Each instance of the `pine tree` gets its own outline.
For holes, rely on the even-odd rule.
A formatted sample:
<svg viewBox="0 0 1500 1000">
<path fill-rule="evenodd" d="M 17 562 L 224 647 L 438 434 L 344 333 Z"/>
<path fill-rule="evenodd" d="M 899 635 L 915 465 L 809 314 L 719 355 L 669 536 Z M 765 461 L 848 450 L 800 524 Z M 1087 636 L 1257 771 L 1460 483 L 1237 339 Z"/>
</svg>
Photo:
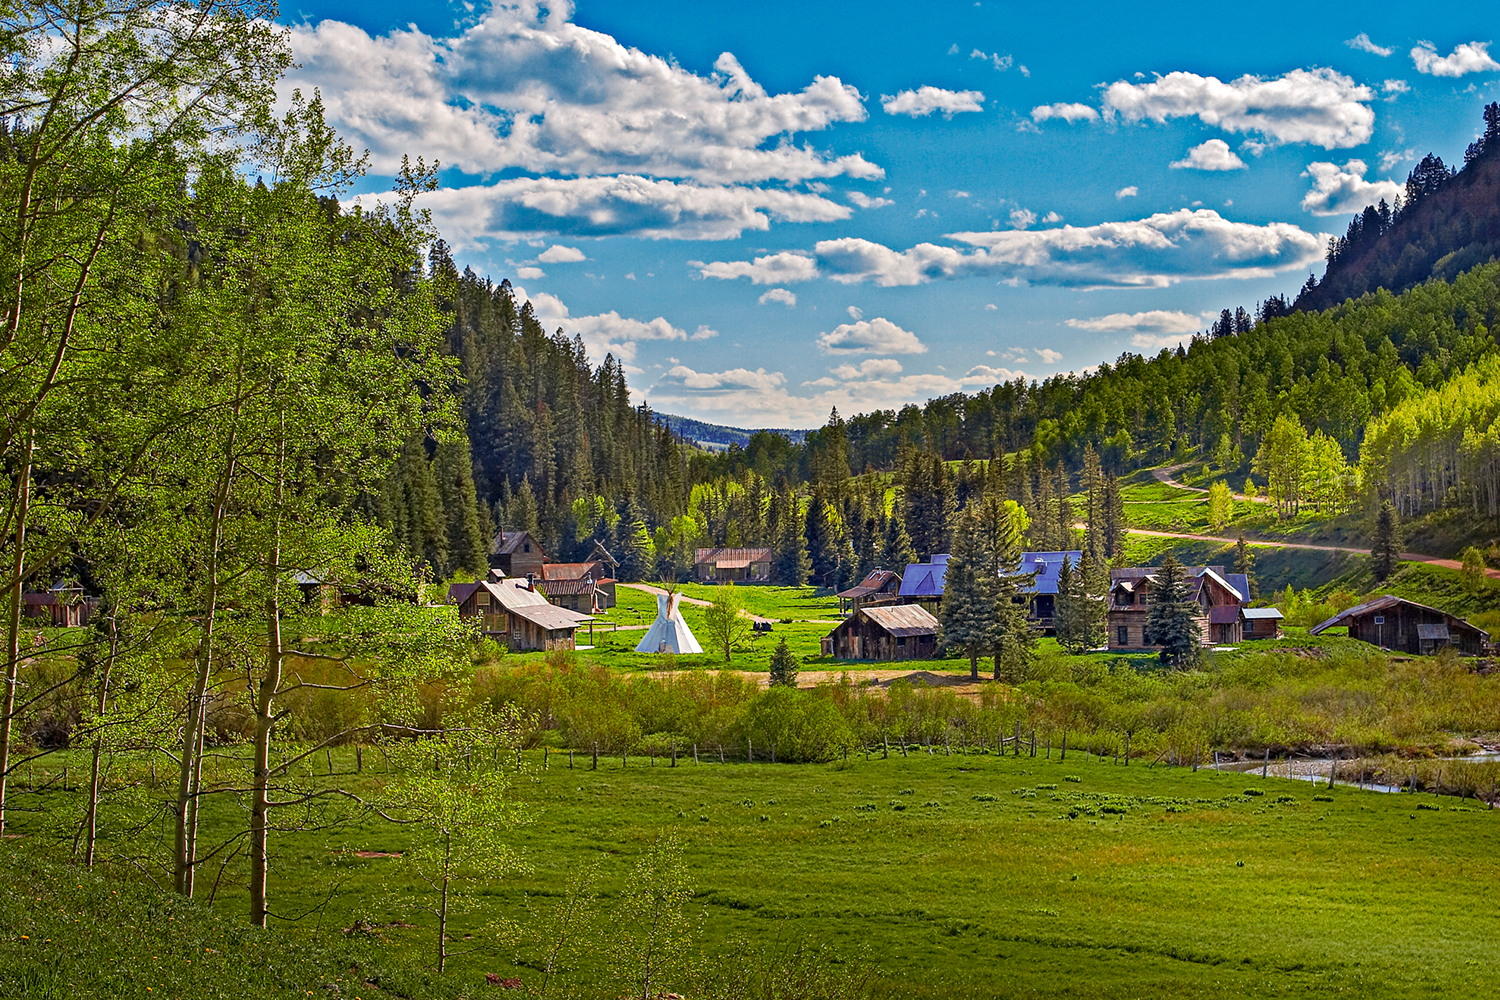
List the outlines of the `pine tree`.
<svg viewBox="0 0 1500 1000">
<path fill-rule="evenodd" d="M 1107 597 L 1109 578 L 1106 564 L 1093 558 L 1088 550 L 1084 550 L 1076 574 L 1075 607 L 1079 629 L 1078 638 L 1084 651 L 1097 648 L 1105 644 L 1106 640 L 1108 601 Z"/>
<path fill-rule="evenodd" d="M 994 557 L 985 532 L 977 517 L 978 504 L 966 508 L 954 517 L 952 534 L 954 543 L 948 559 L 942 604 L 939 613 L 941 645 L 946 649 L 960 651 L 970 659 L 971 680 L 979 680 L 978 657 L 993 643 L 998 579 L 994 571 Z"/>
<path fill-rule="evenodd" d="M 989 652 L 993 658 L 993 678 L 1019 680 L 1034 657 L 1036 635 L 1027 616 L 1026 594 L 1035 583 L 1035 574 L 1020 574 L 1018 570 L 1026 524 L 1026 513 L 1018 503 L 999 497 L 987 497 L 981 511 L 981 528 L 992 554 L 996 586 L 992 615 L 992 634 Z"/>
<path fill-rule="evenodd" d="M 1258 582 L 1254 570 L 1254 556 L 1249 548 L 1244 535 L 1240 533 L 1236 544 L 1235 573 L 1246 575 L 1249 592 L 1246 596 L 1247 600 L 1252 600 L 1258 598 Z"/>
<path fill-rule="evenodd" d="M 533 538 L 538 538 L 540 533 L 538 507 L 528 474 L 523 477 L 520 485 L 512 497 L 506 511 L 507 531 L 525 531 L 531 533 Z"/>
<path fill-rule="evenodd" d="M 1399 517 L 1392 501 L 1387 500 L 1382 502 L 1377 513 L 1371 557 L 1371 563 L 1376 581 L 1382 584 L 1394 573 L 1398 562 L 1401 543 Z"/>
<path fill-rule="evenodd" d="M 1080 490 L 1083 495 L 1085 528 L 1083 550 L 1097 564 L 1106 560 L 1104 536 L 1105 482 L 1098 457 L 1091 444 L 1086 444 L 1083 458 L 1083 466 L 1080 478 Z"/>
<path fill-rule="evenodd" d="M 1071 549 L 1074 533 L 1075 512 L 1070 498 L 1071 492 L 1068 476 L 1064 466 L 1060 461 L 1056 468 L 1055 492 L 1058 522 L 1057 541 L 1058 550 Z"/>
<path fill-rule="evenodd" d="M 434 475 L 446 523 L 446 537 L 450 563 L 446 576 L 460 569 L 481 577 L 487 569 L 487 556 L 490 537 L 482 526 L 473 478 L 469 444 L 465 436 L 439 443 L 433 461 Z"/>
<path fill-rule="evenodd" d="M 904 572 L 904 568 L 918 559 L 905 525 L 899 505 L 892 510 L 888 518 L 880 552 L 880 563 L 887 568 L 899 572 Z"/>
<path fill-rule="evenodd" d="M 1044 472 L 1039 476 L 1034 506 L 1026 510 L 1031 520 L 1030 540 L 1034 551 L 1057 551 L 1060 547 L 1056 531 L 1058 521 L 1056 501 L 1052 489 L 1053 484 L 1052 477 Z"/>
<path fill-rule="evenodd" d="M 796 495 L 792 493 L 789 485 L 783 480 L 775 507 L 777 511 L 776 542 L 773 555 L 772 574 L 774 582 L 789 586 L 801 586 L 806 583 L 812 569 Z"/>
<path fill-rule="evenodd" d="M 625 509 L 616 526 L 618 537 L 616 544 L 619 562 L 618 573 L 621 581 L 636 582 L 644 580 L 650 575 L 655 563 L 654 545 L 643 513 L 633 495 L 627 502 Z"/>
<path fill-rule="evenodd" d="M 1078 620 L 1078 590 L 1070 558 L 1065 556 L 1059 572 L 1057 590 L 1054 603 L 1054 630 L 1057 641 L 1068 653 L 1076 653 L 1082 650 L 1078 635 L 1082 630 Z"/>
<path fill-rule="evenodd" d="M 796 687 L 798 670 L 796 657 L 789 648 L 786 639 L 782 637 L 773 651 L 770 661 L 769 674 L 769 682 L 772 687 L 781 686 Z"/>
<path fill-rule="evenodd" d="M 839 565 L 839 552 L 833 524 L 829 516 L 828 504 L 820 488 L 815 488 L 809 503 L 804 532 L 807 552 L 810 560 L 814 583 L 818 586 L 830 586 L 836 584 Z"/>
<path fill-rule="evenodd" d="M 1149 634 L 1151 643 L 1162 647 L 1160 655 L 1162 661 L 1177 669 L 1195 662 L 1200 652 L 1201 631 L 1196 616 L 1197 605 L 1187 601 L 1183 569 L 1169 550 L 1158 570 L 1149 592 L 1149 608 L 1146 629 Z"/>
<path fill-rule="evenodd" d="M 1124 553 L 1124 536 L 1126 523 L 1123 500 L 1117 477 L 1111 474 L 1105 479 L 1103 511 L 1104 526 L 1103 535 L 1104 560 L 1112 560 Z"/>
</svg>

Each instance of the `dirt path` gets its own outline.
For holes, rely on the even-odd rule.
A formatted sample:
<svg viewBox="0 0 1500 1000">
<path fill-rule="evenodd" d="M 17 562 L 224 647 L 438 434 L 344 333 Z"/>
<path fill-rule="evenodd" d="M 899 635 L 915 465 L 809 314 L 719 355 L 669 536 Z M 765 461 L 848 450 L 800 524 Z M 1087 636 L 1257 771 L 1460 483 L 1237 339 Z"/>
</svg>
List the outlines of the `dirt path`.
<svg viewBox="0 0 1500 1000">
<path fill-rule="evenodd" d="M 1247 544 L 1254 546 L 1319 551 L 1337 552 L 1368 555 L 1368 549 L 1306 543 L 1282 542 L 1246 539 Z M 1239 539 L 1219 536 L 1128 528 L 1127 533 L 1147 536 L 1235 544 Z M 1400 560 L 1418 562 L 1455 570 L 1462 570 L 1460 561 L 1423 554 L 1402 552 L 1397 555 Z M 1487 568 L 1485 574 L 1492 579 L 1500 579 L 1500 569 Z"/>
<path fill-rule="evenodd" d="M 1209 491 L 1207 489 L 1189 486 L 1173 478 L 1172 474 L 1194 463 L 1182 463 L 1171 466 L 1152 469 L 1153 476 L 1161 483 L 1176 488 L 1206 495 Z M 1260 503 L 1269 502 L 1263 497 L 1248 497 L 1240 493 L 1232 493 L 1232 498 L 1241 501 Z"/>
<path fill-rule="evenodd" d="M 661 588 L 641 583 L 618 583 L 617 586 L 626 587 L 654 595 L 664 595 L 668 592 Z M 712 602 L 690 597 L 684 594 L 679 594 L 679 600 L 683 603 L 703 608 L 712 607 Z M 764 623 L 773 623 L 778 620 L 755 615 L 744 609 L 741 614 L 757 622 Z"/>
<path fill-rule="evenodd" d="M 800 668 L 798 672 L 798 688 L 815 689 L 820 684 L 837 682 L 846 674 L 852 683 L 885 689 L 898 680 L 907 680 L 915 684 L 952 689 L 959 696 L 975 696 L 989 677 L 988 661 L 981 661 L 981 683 L 972 682 L 966 670 L 962 673 L 936 673 L 929 671 L 894 668 L 876 669 L 825 670 Z M 671 678 L 677 671 L 648 671 L 646 675 L 656 679 Z M 754 675 L 760 687 L 769 687 L 768 675 Z M 721 670 L 712 668 L 704 672 L 716 676 Z M 729 671 L 745 677 L 744 671 Z"/>
</svg>

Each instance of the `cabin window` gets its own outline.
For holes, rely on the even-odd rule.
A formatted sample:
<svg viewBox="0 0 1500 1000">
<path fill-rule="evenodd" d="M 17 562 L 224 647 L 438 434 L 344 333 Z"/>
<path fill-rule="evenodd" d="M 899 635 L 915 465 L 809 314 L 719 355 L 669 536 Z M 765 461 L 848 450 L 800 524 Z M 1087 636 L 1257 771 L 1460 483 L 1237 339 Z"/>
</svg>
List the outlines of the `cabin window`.
<svg viewBox="0 0 1500 1000">
<path fill-rule="evenodd" d="M 488 606 L 489 602 L 489 594 L 482 592 L 476 595 L 476 603 L 480 606 Z"/>
<path fill-rule="evenodd" d="M 1124 646 L 1128 645 L 1128 626 L 1117 626 L 1117 645 Z"/>
<path fill-rule="evenodd" d="M 523 550 L 526 554 L 531 552 L 531 547 L 529 543 L 523 543 Z"/>
<path fill-rule="evenodd" d="M 897 638 L 897 647 L 904 647 L 906 643 L 906 637 L 902 636 Z"/>
</svg>

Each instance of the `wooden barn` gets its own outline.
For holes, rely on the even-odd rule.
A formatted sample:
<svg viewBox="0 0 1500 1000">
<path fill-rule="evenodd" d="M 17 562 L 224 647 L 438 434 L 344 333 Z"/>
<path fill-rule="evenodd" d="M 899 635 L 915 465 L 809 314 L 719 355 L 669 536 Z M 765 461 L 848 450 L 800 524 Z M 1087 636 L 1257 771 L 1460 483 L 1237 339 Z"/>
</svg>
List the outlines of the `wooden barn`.
<svg viewBox="0 0 1500 1000">
<path fill-rule="evenodd" d="M 553 603 L 576 610 L 590 612 L 610 609 L 616 605 L 616 580 L 612 574 L 610 565 L 600 560 L 574 563 L 545 563 L 537 583 Z"/>
<path fill-rule="evenodd" d="M 81 586 L 71 581 L 59 581 L 46 591 L 24 593 L 22 609 L 25 618 L 45 620 L 54 627 L 77 627 L 89 624 L 98 605 L 98 598 L 88 597 Z"/>
<path fill-rule="evenodd" d="M 1334 627 L 1347 627 L 1348 637 L 1388 649 L 1419 655 L 1432 655 L 1445 648 L 1453 648 L 1463 655 L 1481 655 L 1489 641 L 1488 633 L 1449 613 L 1391 595 L 1385 595 L 1350 608 L 1309 629 L 1309 634 L 1316 635 Z"/>
<path fill-rule="evenodd" d="M 822 640 L 824 654 L 840 659 L 891 661 L 934 658 L 937 654 L 938 620 L 920 605 L 864 606 L 856 610 Z"/>
<path fill-rule="evenodd" d="M 578 626 L 591 620 L 591 616 L 551 604 L 544 595 L 536 590 L 534 578 L 526 580 L 503 579 L 452 585 L 449 590 L 449 601 L 458 605 L 460 617 L 479 620 L 483 632 L 493 638 L 504 638 L 511 652 L 575 648 L 575 633 Z"/>
<path fill-rule="evenodd" d="M 765 582 L 769 580 L 772 552 L 771 548 L 700 548 L 695 550 L 695 576 L 702 583 L 733 582 Z"/>
<path fill-rule="evenodd" d="M 1195 605 L 1201 643 L 1205 645 L 1239 643 L 1243 638 L 1243 610 L 1249 585 L 1242 574 L 1225 574 L 1221 566 L 1187 567 L 1184 580 L 1184 599 Z M 1146 627 L 1157 569 L 1147 567 L 1112 569 L 1107 624 L 1109 650 L 1150 651 L 1161 648 L 1152 642 Z"/>
<path fill-rule="evenodd" d="M 856 585 L 837 594 L 841 612 L 857 610 L 861 607 L 895 602 L 899 595 L 901 576 L 893 571 L 877 568 Z"/>
<path fill-rule="evenodd" d="M 546 554 L 535 538 L 525 531 L 500 531 L 493 537 L 489 552 L 489 565 L 500 570 L 508 577 L 524 577 L 530 574 L 540 578 L 542 574 L 542 567 L 546 560 Z"/>
</svg>

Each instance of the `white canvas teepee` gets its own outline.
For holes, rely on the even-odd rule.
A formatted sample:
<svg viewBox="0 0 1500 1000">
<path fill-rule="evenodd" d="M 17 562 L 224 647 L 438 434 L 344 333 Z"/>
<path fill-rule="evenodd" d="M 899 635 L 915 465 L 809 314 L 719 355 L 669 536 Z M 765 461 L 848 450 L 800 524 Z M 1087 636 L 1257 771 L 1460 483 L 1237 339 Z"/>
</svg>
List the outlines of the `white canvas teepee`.
<svg viewBox="0 0 1500 1000">
<path fill-rule="evenodd" d="M 702 648 L 682 617 L 679 605 L 680 595 L 673 593 L 657 595 L 658 616 L 636 648 L 636 652 L 654 653 L 659 652 L 670 652 L 678 654 L 703 653 Z"/>
</svg>

